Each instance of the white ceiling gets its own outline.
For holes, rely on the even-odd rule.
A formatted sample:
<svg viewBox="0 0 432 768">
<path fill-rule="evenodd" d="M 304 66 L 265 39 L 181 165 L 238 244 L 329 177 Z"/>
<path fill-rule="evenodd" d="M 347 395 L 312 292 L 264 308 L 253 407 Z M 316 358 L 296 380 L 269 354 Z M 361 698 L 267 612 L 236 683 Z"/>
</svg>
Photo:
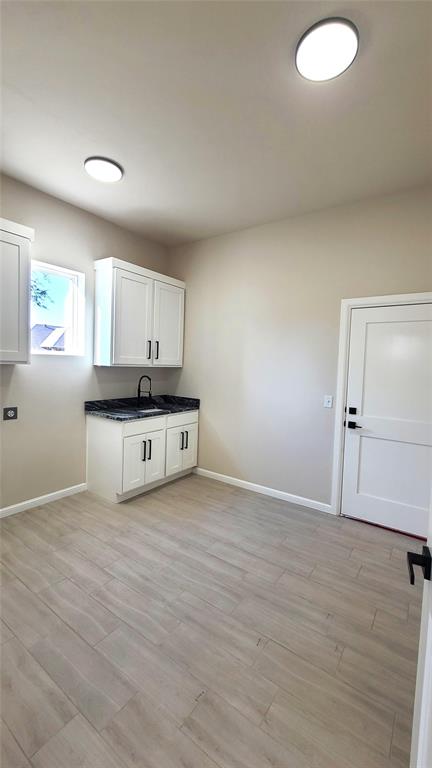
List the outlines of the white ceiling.
<svg viewBox="0 0 432 768">
<path fill-rule="evenodd" d="M 432 174 L 431 130 L 432 34 L 432 2 L 349 2 L 135 2 L 15 1 L 3 3 L 3 168 L 6 173 L 113 221 L 165 243 L 184 242 L 307 211 L 429 182 Z M 311 83 L 298 76 L 294 64 L 295 43 L 308 26 L 327 15 L 343 15 L 353 20 L 360 30 L 360 52 L 352 67 L 340 77 L 325 83 Z M 127 173 L 118 185 L 102 185 L 84 174 L 83 159 L 92 153 L 111 156 L 123 165 Z"/>
</svg>

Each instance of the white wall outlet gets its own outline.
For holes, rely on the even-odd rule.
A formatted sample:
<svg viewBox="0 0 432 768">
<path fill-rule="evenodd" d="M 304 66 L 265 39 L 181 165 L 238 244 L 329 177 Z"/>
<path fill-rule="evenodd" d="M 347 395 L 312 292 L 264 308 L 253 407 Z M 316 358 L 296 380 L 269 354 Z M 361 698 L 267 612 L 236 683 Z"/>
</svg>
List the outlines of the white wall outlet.
<svg viewBox="0 0 432 768">
<path fill-rule="evenodd" d="M 323 404 L 324 408 L 332 408 L 333 406 L 333 396 L 331 395 L 325 395 L 323 399 Z"/>
</svg>

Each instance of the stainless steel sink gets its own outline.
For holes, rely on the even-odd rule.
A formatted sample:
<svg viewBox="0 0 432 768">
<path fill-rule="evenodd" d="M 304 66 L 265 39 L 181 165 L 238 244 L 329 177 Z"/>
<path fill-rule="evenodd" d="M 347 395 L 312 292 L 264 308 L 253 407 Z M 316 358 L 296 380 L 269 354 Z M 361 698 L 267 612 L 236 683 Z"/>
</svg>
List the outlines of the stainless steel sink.
<svg viewBox="0 0 432 768">
<path fill-rule="evenodd" d="M 158 408 L 145 408 L 143 409 L 137 409 L 137 412 L 140 413 L 155 413 L 153 414 L 161 413 L 165 413 L 166 411 L 162 409 Z"/>
</svg>

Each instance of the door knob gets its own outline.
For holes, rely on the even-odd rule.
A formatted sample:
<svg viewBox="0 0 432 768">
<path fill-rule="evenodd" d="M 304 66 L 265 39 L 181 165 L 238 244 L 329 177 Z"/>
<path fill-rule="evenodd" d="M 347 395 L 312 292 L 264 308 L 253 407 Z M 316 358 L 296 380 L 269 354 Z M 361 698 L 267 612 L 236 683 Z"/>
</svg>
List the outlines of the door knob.
<svg viewBox="0 0 432 768">
<path fill-rule="evenodd" d="M 431 566 L 432 560 L 430 548 L 424 545 L 421 553 L 407 552 L 407 561 L 410 579 L 410 584 L 415 585 L 415 577 L 414 566 L 417 565 L 422 567 L 424 579 L 430 581 L 431 579 Z"/>
<path fill-rule="evenodd" d="M 350 429 L 361 429 L 362 427 L 358 425 L 357 424 L 355 421 L 350 421 L 350 419 L 347 423 L 347 427 Z"/>
</svg>

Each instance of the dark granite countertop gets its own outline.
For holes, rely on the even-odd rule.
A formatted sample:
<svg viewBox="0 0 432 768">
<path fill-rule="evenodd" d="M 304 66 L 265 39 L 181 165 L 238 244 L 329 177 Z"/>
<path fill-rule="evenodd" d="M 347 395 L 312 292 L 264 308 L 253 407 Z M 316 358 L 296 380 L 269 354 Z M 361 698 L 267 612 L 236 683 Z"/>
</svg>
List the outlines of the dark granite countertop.
<svg viewBox="0 0 432 768">
<path fill-rule="evenodd" d="M 88 401 L 85 402 L 85 413 L 117 421 L 125 422 L 135 420 L 176 413 L 198 410 L 200 405 L 200 400 L 196 398 L 189 398 L 172 395 L 155 395 L 151 397 L 143 395 L 138 403 L 137 397 L 104 400 Z"/>
</svg>

